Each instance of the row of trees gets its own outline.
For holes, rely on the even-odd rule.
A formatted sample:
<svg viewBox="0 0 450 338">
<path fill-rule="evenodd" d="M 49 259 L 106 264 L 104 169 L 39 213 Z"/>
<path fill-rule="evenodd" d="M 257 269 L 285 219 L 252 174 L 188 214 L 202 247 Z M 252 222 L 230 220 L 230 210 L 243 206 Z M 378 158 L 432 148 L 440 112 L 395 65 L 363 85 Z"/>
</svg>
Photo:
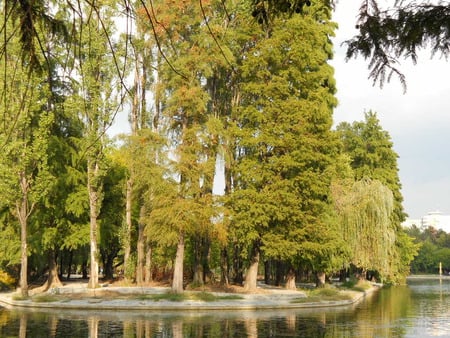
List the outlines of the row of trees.
<svg viewBox="0 0 450 338">
<path fill-rule="evenodd" d="M 106 277 L 111 279 L 115 268 L 123 269 L 126 278 L 141 284 L 170 272 L 173 292 L 182 292 L 186 278 L 198 285 L 215 278 L 223 283 L 244 282 L 247 289 L 255 289 L 258 274 L 264 272 L 266 281 L 295 287 L 295 278 L 314 273 L 322 285 L 326 275 L 353 267 L 363 271 L 376 270 L 381 279 L 399 282 L 405 275 L 417 248 L 399 226 L 404 217 L 396 157 L 389 135 L 382 130 L 375 113 L 367 113 L 365 122 L 342 124 L 332 131 L 332 112 L 336 104 L 333 68 L 327 63 L 332 57 L 331 37 L 335 28 L 329 4 L 320 2 L 305 6 L 299 14 L 288 13 L 274 17 L 269 25 L 262 25 L 253 19 L 250 3 L 229 1 L 155 1 L 137 3 L 123 8 L 113 1 L 67 7 L 63 2 L 50 5 L 39 1 L 25 13 L 18 2 L 2 4 L 4 48 L 0 55 L 2 112 L 0 137 L 3 154 L 0 165 L 1 178 L 2 252 L 0 262 L 3 269 L 20 272 L 20 285 L 23 295 L 28 295 L 28 278 L 49 271 L 45 289 L 59 283 L 58 274 L 71 273 L 76 265 L 94 288 L 98 285 L 99 260 Z M 129 111 L 131 132 L 115 144 L 105 134 L 119 110 Z M 24 53 L 23 25 L 31 21 L 31 49 L 40 49 L 43 53 Z M 214 180 L 224 182 L 223 194 L 214 194 Z M 115 31 L 119 19 L 128 26 L 126 31 Z M 39 22 L 30 13 L 47 13 Z"/>
<path fill-rule="evenodd" d="M 417 256 L 411 264 L 411 272 L 415 274 L 437 274 L 441 272 L 444 274 L 450 274 L 450 235 L 441 229 L 437 229 L 431 226 L 424 228 L 414 225 L 406 229 L 408 235 L 414 238 L 416 243 L 421 244 Z"/>
</svg>

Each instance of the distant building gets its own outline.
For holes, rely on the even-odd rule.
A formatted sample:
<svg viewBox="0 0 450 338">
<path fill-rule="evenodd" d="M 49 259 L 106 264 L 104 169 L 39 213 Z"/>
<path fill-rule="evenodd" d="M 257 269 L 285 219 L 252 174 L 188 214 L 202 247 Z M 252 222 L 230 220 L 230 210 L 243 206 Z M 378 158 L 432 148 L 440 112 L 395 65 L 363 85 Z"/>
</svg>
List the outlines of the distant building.
<svg viewBox="0 0 450 338">
<path fill-rule="evenodd" d="M 420 219 L 408 219 L 401 224 L 405 227 L 410 227 L 413 225 L 415 225 L 421 229 L 424 229 L 430 226 L 436 229 L 441 229 L 446 232 L 450 234 L 450 215 L 446 215 L 439 211 L 434 211 L 428 213 Z"/>
</svg>

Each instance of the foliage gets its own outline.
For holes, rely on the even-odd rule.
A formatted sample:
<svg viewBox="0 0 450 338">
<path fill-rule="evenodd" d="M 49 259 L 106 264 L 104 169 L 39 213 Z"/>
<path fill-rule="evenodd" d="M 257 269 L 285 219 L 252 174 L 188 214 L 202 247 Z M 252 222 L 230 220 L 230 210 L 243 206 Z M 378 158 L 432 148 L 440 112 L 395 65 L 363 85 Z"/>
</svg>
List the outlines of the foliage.
<svg viewBox="0 0 450 338">
<path fill-rule="evenodd" d="M 228 204 L 232 211 L 231 222 L 232 237 L 243 246 L 251 247 L 252 243 L 261 243 L 261 249 L 265 256 L 294 262 L 300 255 L 308 260 L 325 261 L 326 251 L 332 251 L 334 237 L 325 234 L 331 230 L 325 220 L 328 212 L 326 197 L 329 193 L 329 178 L 325 169 L 333 162 L 334 141 L 330 131 L 331 123 L 331 109 L 335 104 L 332 71 L 326 61 L 332 56 L 327 37 L 332 34 L 333 26 L 324 14 L 320 25 L 311 13 L 302 20 L 297 17 L 276 20 L 268 37 L 261 30 L 253 45 L 249 45 L 242 60 L 241 72 L 240 101 L 234 112 L 235 120 L 232 131 L 236 142 L 236 160 L 234 189 Z M 294 46 L 292 40 L 298 41 Z"/>
<path fill-rule="evenodd" d="M 444 275 L 450 273 L 450 235 L 444 231 L 430 227 L 422 229 L 414 225 L 410 228 L 405 228 L 405 233 L 414 238 L 415 246 L 419 248 L 416 256 L 411 263 L 411 272 L 414 274 L 439 274 L 439 265 L 441 262 Z"/>
<path fill-rule="evenodd" d="M 6 272 L 0 269 L 0 290 L 12 289 L 14 286 L 16 282 L 16 280 Z"/>
<path fill-rule="evenodd" d="M 391 216 L 393 209 L 393 199 L 392 192 L 379 181 L 367 179 L 354 182 L 350 187 L 334 187 L 334 194 L 335 205 L 337 213 L 340 218 L 341 229 L 344 241 L 349 247 L 351 251 L 351 257 L 350 262 L 356 266 L 365 269 L 377 270 L 384 276 L 388 276 L 391 272 L 391 268 L 390 264 L 394 249 L 395 239 L 395 229 L 391 222 Z"/>
<path fill-rule="evenodd" d="M 14 69 L 14 75 L 4 73 L 1 92 L 0 145 L 4 155 L 0 161 L 1 267 L 18 266 L 20 253 L 29 255 L 33 273 L 41 274 L 45 267 L 43 257 L 50 250 L 65 264 L 60 271 L 84 270 L 90 260 L 93 276 L 97 259 L 110 268 L 125 259 L 125 251 L 137 251 L 122 269 L 129 278 L 142 269 L 145 249 L 148 271 L 159 278 L 178 277 L 178 282 L 189 276 L 183 272 L 183 265 L 212 276 L 220 268 L 224 283 L 257 259 L 277 261 L 284 268 L 298 273 L 332 273 L 351 264 L 378 270 L 393 279 L 403 275 L 419 247 L 398 228 L 404 216 L 395 154 L 388 133 L 382 130 L 375 113 L 366 113 L 366 121 L 341 125 L 332 133 L 332 111 L 336 104 L 333 69 L 328 62 L 333 56 L 331 41 L 336 25 L 331 22 L 331 1 L 270 0 L 226 1 L 161 1 L 130 3 L 124 16 L 116 10 L 116 0 L 94 4 L 79 1 L 77 11 L 70 11 L 59 1 L 41 18 L 37 15 L 48 9 L 41 0 L 27 13 L 28 0 L 0 5 L 11 9 L 11 20 L 1 30 L 8 41 L 0 58 L 2 71 Z M 111 144 L 105 134 L 118 110 L 129 111 L 132 133 Z M 19 220 L 15 208 L 21 200 L 29 222 L 28 249 L 20 248 Z M 218 170 L 223 162 L 224 197 L 213 196 L 214 179 L 223 174 Z M 114 31 L 114 20 L 119 16 L 133 27 L 120 36 Z M 26 177 L 28 191 L 18 189 L 21 178 Z M 444 260 L 447 250 L 433 251 Z M 86 254 L 89 244 L 92 250 L 89 259 Z M 66 31 L 76 32 L 69 40 Z M 279 280 L 287 277 L 285 270 Z"/>
<path fill-rule="evenodd" d="M 378 82 L 381 86 L 395 74 L 406 88 L 405 78 L 398 67 L 400 57 L 411 58 L 415 64 L 418 58 L 418 50 L 427 48 L 431 48 L 432 55 L 438 54 L 448 56 L 450 49 L 450 28 L 449 24 L 450 8 L 448 2 L 440 2 L 435 4 L 412 1 L 396 1 L 393 7 L 386 9 L 382 9 L 375 0 L 361 2 L 357 24 L 359 34 L 346 42 L 348 47 L 347 54 L 348 59 L 359 55 L 369 60 L 370 76 L 373 80 L 374 84 Z"/>
<path fill-rule="evenodd" d="M 348 211 L 358 214 L 358 209 L 362 212 L 359 217 L 365 213 L 372 220 L 360 218 L 362 224 L 368 222 L 364 231 L 375 234 L 378 230 L 380 233 L 368 238 L 372 238 L 370 246 L 365 248 L 366 242 L 361 243 L 359 249 L 365 262 L 377 266 L 382 276 L 396 283 L 401 282 L 408 273 L 407 268 L 417 251 L 412 239 L 402 233 L 401 222 L 405 219 L 405 215 L 402 204 L 403 200 L 398 172 L 397 155 L 394 150 L 389 133 L 383 130 L 375 113 L 370 111 L 365 114 L 365 120 L 352 123 L 342 123 L 336 127 L 337 133 L 343 144 L 343 152 L 350 156 L 350 164 L 353 170 L 354 176 L 360 187 L 354 190 L 357 186 L 350 188 L 354 184 L 348 177 L 337 181 L 334 187 L 335 205 L 341 216 L 345 215 L 343 224 L 356 221 L 353 216 L 349 217 Z M 353 189 L 355 194 L 361 194 L 367 197 L 360 200 L 365 206 L 362 210 L 355 205 L 345 212 L 345 205 L 349 206 L 353 204 L 345 196 L 352 196 L 345 193 Z M 364 182 L 368 183 L 378 181 L 378 187 L 373 186 L 374 190 L 370 195 L 364 186 Z M 369 250 L 373 250 L 375 259 L 371 258 Z M 354 255 L 359 255 L 359 251 L 354 251 Z M 365 199 L 371 200 L 367 205 Z M 358 203 L 356 198 L 354 203 Z"/>
</svg>

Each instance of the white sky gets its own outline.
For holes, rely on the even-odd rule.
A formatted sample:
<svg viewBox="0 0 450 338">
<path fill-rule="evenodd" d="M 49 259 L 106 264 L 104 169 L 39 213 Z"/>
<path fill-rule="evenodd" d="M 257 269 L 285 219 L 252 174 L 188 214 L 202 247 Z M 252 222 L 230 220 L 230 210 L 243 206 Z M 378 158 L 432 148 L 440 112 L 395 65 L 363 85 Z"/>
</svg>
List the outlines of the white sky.
<svg viewBox="0 0 450 338">
<path fill-rule="evenodd" d="M 356 32 L 354 28 L 360 0 L 346 1 L 340 0 L 337 5 L 333 20 L 339 24 L 335 40 L 335 58 L 333 62 L 337 84 L 339 105 L 335 111 L 334 118 L 336 124 L 342 121 L 350 122 L 363 120 L 365 111 L 371 110 L 376 112 L 382 127 L 391 135 L 395 150 L 399 156 L 399 175 L 403 187 L 404 207 L 410 218 L 421 218 L 429 212 L 438 210 L 444 213 L 450 213 L 450 65 L 438 56 L 430 60 L 430 53 L 423 53 L 417 65 L 413 65 L 409 60 L 402 61 L 401 69 L 407 77 L 407 93 L 403 94 L 402 86 L 395 78 L 381 89 L 372 86 L 372 82 L 368 77 L 368 62 L 360 58 L 345 62 L 345 47 L 340 47 L 342 42 L 352 37 Z M 124 130 L 129 131 L 126 113 L 119 115 L 109 133 L 114 134 Z"/>
<path fill-rule="evenodd" d="M 402 61 L 400 68 L 406 76 L 408 93 L 404 94 L 399 80 L 394 79 L 382 88 L 372 86 L 372 82 L 368 77 L 368 62 L 360 58 L 345 62 L 345 47 L 340 47 L 341 43 L 354 35 L 357 11 L 360 1 L 339 1 L 333 18 L 339 25 L 335 40 L 335 58 L 333 62 L 337 84 L 339 105 L 334 114 L 335 124 L 344 121 L 350 122 L 363 120 L 365 111 L 371 110 L 376 112 L 382 127 L 391 135 L 395 150 L 399 156 L 399 175 L 403 187 L 404 207 L 410 218 L 421 218 L 429 212 L 438 210 L 450 214 L 450 65 L 438 56 L 430 60 L 430 53 L 423 53 L 417 65 L 413 65 L 409 60 Z"/>
</svg>

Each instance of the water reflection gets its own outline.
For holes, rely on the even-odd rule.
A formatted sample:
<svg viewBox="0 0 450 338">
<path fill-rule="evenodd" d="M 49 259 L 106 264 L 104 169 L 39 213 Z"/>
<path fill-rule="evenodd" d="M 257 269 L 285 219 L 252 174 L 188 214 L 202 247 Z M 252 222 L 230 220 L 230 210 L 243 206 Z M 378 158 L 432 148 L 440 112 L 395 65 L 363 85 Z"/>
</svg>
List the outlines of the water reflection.
<svg viewBox="0 0 450 338">
<path fill-rule="evenodd" d="M 450 335 L 449 306 L 450 281 L 412 281 L 409 287 L 398 287 L 381 290 L 354 307 L 338 308 L 306 309 L 278 311 L 212 311 L 158 312 L 154 311 L 129 313 L 109 311 L 97 312 L 75 311 L 37 311 L 27 310 L 15 311 L 0 310 L 0 337 L 7 337 L 135 337 L 139 338 L 156 337 L 250 337 L 254 338 L 277 337 L 425 337 Z"/>
</svg>

